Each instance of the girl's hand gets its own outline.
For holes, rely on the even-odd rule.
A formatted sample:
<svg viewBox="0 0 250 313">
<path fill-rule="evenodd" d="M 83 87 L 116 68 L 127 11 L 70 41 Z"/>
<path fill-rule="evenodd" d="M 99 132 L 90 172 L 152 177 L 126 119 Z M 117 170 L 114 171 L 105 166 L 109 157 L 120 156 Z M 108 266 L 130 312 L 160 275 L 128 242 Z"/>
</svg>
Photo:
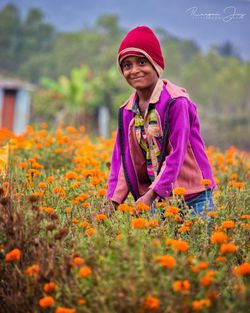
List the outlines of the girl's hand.
<svg viewBox="0 0 250 313">
<path fill-rule="evenodd" d="M 153 205 L 152 204 L 152 203 L 156 197 L 156 193 L 151 189 L 149 189 L 145 194 L 136 201 L 136 204 L 141 202 L 149 206 Z"/>
<path fill-rule="evenodd" d="M 103 204 L 103 208 L 101 209 L 99 213 L 107 215 L 108 217 L 112 215 L 117 208 L 119 204 L 111 200 L 107 199 L 105 199 Z"/>
</svg>

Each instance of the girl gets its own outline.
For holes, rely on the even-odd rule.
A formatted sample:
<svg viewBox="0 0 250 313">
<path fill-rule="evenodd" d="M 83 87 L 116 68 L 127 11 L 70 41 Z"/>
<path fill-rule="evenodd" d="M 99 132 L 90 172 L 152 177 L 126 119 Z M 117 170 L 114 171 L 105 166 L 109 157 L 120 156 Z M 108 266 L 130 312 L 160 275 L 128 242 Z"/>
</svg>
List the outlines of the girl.
<svg viewBox="0 0 250 313">
<path fill-rule="evenodd" d="M 204 144 L 200 133 L 200 129 L 196 106 L 190 99 L 185 89 L 175 85 L 168 80 L 160 79 L 164 68 L 164 60 L 159 41 L 151 29 L 146 26 L 139 26 L 129 32 L 120 44 L 117 61 L 119 70 L 129 85 L 135 90 L 129 98 L 119 109 L 118 130 L 113 152 L 107 197 L 115 206 L 124 202 L 130 191 L 136 202 L 142 202 L 151 206 L 154 200 L 171 198 L 174 187 L 184 187 L 186 191 L 185 202 L 198 214 L 203 212 L 205 205 L 209 203 L 209 210 L 213 210 L 212 191 L 215 185 L 210 165 L 204 149 Z M 207 186 L 203 185 L 206 178 Z"/>
</svg>

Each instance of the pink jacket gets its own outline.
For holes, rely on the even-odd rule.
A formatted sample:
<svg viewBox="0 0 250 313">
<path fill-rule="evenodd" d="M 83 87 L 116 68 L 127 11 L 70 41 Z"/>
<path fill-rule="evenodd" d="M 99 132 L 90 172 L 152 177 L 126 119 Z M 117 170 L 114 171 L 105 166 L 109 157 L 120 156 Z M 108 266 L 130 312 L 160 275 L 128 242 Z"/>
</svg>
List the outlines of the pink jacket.
<svg viewBox="0 0 250 313">
<path fill-rule="evenodd" d="M 130 190 L 136 200 L 148 190 L 153 189 L 161 198 L 167 198 L 171 196 L 173 188 L 178 187 L 184 187 L 187 192 L 186 197 L 205 190 L 205 186 L 201 183 L 203 179 L 210 179 L 212 183 L 208 188 L 215 188 L 215 184 L 210 164 L 206 155 L 203 141 L 200 134 L 200 128 L 197 113 L 196 105 L 190 99 L 185 89 L 177 86 L 167 80 L 163 80 L 159 79 L 150 99 L 150 103 L 155 103 L 159 130 L 162 135 L 167 131 L 164 127 L 166 123 L 165 114 L 168 107 L 168 114 L 167 121 L 169 134 L 166 143 L 161 152 L 164 160 L 157 176 L 153 183 L 149 182 L 146 166 L 146 161 L 140 146 L 136 138 L 134 123 L 134 115 L 131 110 L 136 93 L 134 92 L 126 102 L 121 106 L 120 111 L 119 129 L 113 151 L 110 176 L 108 184 L 108 198 L 118 203 L 122 203 L 126 198 Z M 154 134 L 146 133 L 149 139 L 153 138 Z M 147 130 L 147 118 L 144 125 Z M 170 106 L 170 99 L 172 103 Z"/>
</svg>

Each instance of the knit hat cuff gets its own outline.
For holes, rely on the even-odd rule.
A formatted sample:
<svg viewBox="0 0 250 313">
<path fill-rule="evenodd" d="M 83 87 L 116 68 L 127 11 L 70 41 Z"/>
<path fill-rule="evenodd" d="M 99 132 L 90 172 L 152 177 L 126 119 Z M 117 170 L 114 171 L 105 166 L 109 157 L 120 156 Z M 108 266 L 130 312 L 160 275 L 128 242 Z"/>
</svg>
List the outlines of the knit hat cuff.
<svg viewBox="0 0 250 313">
<path fill-rule="evenodd" d="M 122 60 L 124 60 L 125 57 L 130 56 L 134 56 L 132 55 L 138 56 L 142 55 L 146 57 L 148 59 L 155 69 L 159 77 L 161 77 L 163 72 L 163 68 L 160 67 L 158 63 L 156 63 L 148 53 L 141 49 L 133 47 L 130 47 L 123 50 L 118 54 L 117 63 L 118 68 L 121 74 L 123 74 L 121 66 Z"/>
</svg>

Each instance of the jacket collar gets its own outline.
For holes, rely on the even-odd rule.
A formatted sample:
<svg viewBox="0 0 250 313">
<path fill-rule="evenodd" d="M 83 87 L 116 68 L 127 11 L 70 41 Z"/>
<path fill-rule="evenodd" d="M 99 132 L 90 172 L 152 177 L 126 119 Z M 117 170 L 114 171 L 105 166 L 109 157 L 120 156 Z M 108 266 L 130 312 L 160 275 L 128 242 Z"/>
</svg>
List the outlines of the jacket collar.
<svg viewBox="0 0 250 313">
<path fill-rule="evenodd" d="M 164 81 L 163 83 L 162 79 L 158 79 L 158 80 L 152 93 L 149 103 L 157 103 L 159 100 L 162 90 L 162 89 L 164 85 Z M 134 104 L 137 99 L 138 96 L 136 92 L 137 91 L 133 92 L 129 98 L 122 106 L 123 108 L 123 106 L 128 110 L 132 110 Z"/>
<path fill-rule="evenodd" d="M 163 80 L 159 78 L 154 89 L 149 102 L 153 104 L 158 102 L 164 85 L 165 86 L 172 99 L 173 98 L 184 97 L 189 98 L 189 96 L 185 88 L 181 87 L 178 86 L 172 83 L 171 81 L 164 79 Z M 127 110 L 132 110 L 132 108 L 138 96 L 136 92 L 137 91 L 134 91 L 129 98 L 121 107 L 123 107 Z"/>
</svg>

